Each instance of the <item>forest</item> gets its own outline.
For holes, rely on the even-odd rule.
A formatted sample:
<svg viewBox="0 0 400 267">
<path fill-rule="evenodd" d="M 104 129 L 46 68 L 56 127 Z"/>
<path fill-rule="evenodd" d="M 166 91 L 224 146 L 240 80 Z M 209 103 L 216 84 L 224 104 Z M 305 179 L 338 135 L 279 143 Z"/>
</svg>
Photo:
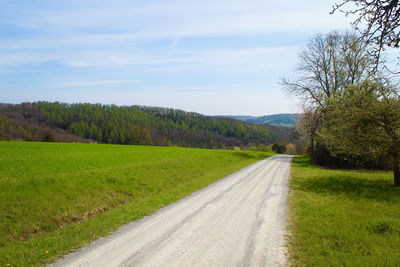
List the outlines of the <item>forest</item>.
<svg viewBox="0 0 400 267">
<path fill-rule="evenodd" d="M 260 125 L 254 125 L 229 118 L 203 116 L 201 114 L 166 108 L 139 106 L 121 106 L 83 103 L 71 104 L 55 102 L 39 102 L 16 104 L 0 104 L 0 138 L 4 140 L 49 141 L 76 142 L 91 142 L 117 144 L 148 145 L 166 146 L 171 145 L 187 147 L 210 148 L 229 148 L 240 146 L 270 144 L 276 141 L 280 141 L 278 137 L 265 127 Z"/>
<path fill-rule="evenodd" d="M 399 27 L 400 7 L 398 1 L 342 1 L 335 6 L 333 11 L 359 16 L 353 23 L 354 31 L 343 32 L 335 31 L 325 34 L 317 34 L 310 39 L 304 49 L 299 53 L 296 73 L 294 77 L 282 79 L 281 84 L 284 91 L 300 100 L 304 112 L 295 126 L 308 152 L 315 163 L 336 168 L 392 168 L 395 186 L 400 188 L 400 112 L 399 61 L 389 62 L 386 55 L 381 54 L 386 49 L 399 49 L 400 37 Z M 355 2 L 359 9 L 353 10 L 347 4 L 351 2 Z M 369 26 L 366 29 L 358 27 L 364 24 Z"/>
</svg>

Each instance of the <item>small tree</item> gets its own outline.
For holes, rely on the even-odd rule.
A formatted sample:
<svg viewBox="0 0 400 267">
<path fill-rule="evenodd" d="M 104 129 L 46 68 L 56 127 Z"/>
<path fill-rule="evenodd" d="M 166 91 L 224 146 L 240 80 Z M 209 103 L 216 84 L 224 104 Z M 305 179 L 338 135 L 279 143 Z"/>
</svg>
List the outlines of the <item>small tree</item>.
<svg viewBox="0 0 400 267">
<path fill-rule="evenodd" d="M 400 154 L 400 101 L 394 89 L 385 81 L 374 82 L 366 81 L 358 85 L 351 86 L 341 95 L 337 95 L 327 101 L 327 107 L 324 116 L 324 125 L 321 130 L 320 135 L 327 147 L 336 155 L 346 155 L 350 157 L 362 158 L 366 160 L 376 159 L 383 156 L 389 156 L 392 158 L 394 177 L 394 186 L 400 186 L 400 172 L 399 168 Z"/>
<path fill-rule="evenodd" d="M 152 141 L 150 132 L 146 129 L 140 126 L 136 125 L 135 125 L 130 128 L 128 133 L 127 136 L 127 141 L 126 139 L 127 144 L 136 145 L 152 145 Z"/>
<path fill-rule="evenodd" d="M 42 142 L 54 142 L 56 141 L 54 136 L 50 133 L 48 133 L 44 135 L 42 139 Z"/>
<path fill-rule="evenodd" d="M 287 154 L 296 155 L 297 153 L 296 145 L 291 143 L 290 143 L 286 145 L 286 152 Z"/>
<path fill-rule="evenodd" d="M 275 153 L 282 154 L 286 152 L 286 146 L 282 144 L 278 143 L 274 143 L 272 146 L 272 149 Z"/>
<path fill-rule="evenodd" d="M 311 156 L 314 152 L 314 146 L 315 138 L 317 137 L 319 129 L 321 128 L 322 122 L 322 114 L 319 108 L 314 110 L 310 108 L 305 110 L 303 114 L 298 121 L 295 126 L 301 137 L 303 139 L 307 140 L 308 143 L 309 141 L 310 149 Z"/>
<path fill-rule="evenodd" d="M 298 129 L 302 136 L 310 140 L 310 152 L 312 156 L 316 152 L 313 148 L 319 148 L 324 147 L 320 139 L 316 139 L 323 124 L 323 113 L 326 106 L 326 101 L 333 96 L 343 94 L 346 89 L 349 85 L 356 84 L 370 77 L 369 67 L 373 62 L 370 56 L 365 49 L 365 44 L 357 40 L 358 36 L 353 33 L 347 33 L 341 34 L 337 32 L 332 32 L 325 35 L 319 34 L 310 39 L 305 49 L 300 53 L 298 61 L 297 77 L 293 80 L 283 79 L 281 84 L 286 92 L 303 100 L 303 106 L 305 113 L 298 125 Z M 325 149 L 319 149 L 319 152 L 330 153 Z"/>
</svg>

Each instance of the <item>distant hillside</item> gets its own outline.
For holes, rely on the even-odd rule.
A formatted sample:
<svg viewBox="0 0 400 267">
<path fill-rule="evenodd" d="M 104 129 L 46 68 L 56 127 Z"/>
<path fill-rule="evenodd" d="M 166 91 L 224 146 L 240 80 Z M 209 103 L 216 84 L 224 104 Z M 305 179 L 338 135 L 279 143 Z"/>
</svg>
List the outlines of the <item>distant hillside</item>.
<svg viewBox="0 0 400 267">
<path fill-rule="evenodd" d="M 258 116 L 260 117 L 252 116 L 226 116 L 229 117 L 234 118 L 243 121 L 254 124 L 268 124 L 272 125 L 281 126 L 293 127 L 296 122 L 299 118 L 301 114 L 273 114 L 275 115 Z"/>
<path fill-rule="evenodd" d="M 14 111 L 7 112 L 4 105 L 0 104 L 0 141 L 6 140 L 25 141 L 25 140 L 32 141 L 41 141 L 50 136 L 54 137 L 55 140 L 59 142 L 70 142 L 91 143 L 95 141 L 72 134 L 62 129 L 58 128 L 51 127 L 44 123 L 40 122 L 34 118 L 28 119 L 24 117 L 27 115 L 22 112 L 18 112 Z"/>
<path fill-rule="evenodd" d="M 279 136 L 281 141 L 285 141 L 284 140 L 290 143 L 297 144 L 299 140 L 298 139 L 298 135 L 294 128 L 293 127 L 281 126 L 274 125 L 268 124 L 264 124 L 263 126 L 270 130 L 274 135 Z"/>
<path fill-rule="evenodd" d="M 9 104 L 0 104 L 0 115 L 2 119 L 0 125 L 0 140 L 25 140 L 40 141 L 50 134 L 58 141 L 64 142 L 93 140 L 102 143 L 124 144 L 171 145 L 205 148 L 220 148 L 251 144 L 269 144 L 281 139 L 266 128 L 259 125 L 254 125 L 231 118 L 213 117 L 173 109 L 139 106 L 124 106 L 93 104 L 70 104 L 54 102 L 35 102 L 15 105 Z"/>
</svg>

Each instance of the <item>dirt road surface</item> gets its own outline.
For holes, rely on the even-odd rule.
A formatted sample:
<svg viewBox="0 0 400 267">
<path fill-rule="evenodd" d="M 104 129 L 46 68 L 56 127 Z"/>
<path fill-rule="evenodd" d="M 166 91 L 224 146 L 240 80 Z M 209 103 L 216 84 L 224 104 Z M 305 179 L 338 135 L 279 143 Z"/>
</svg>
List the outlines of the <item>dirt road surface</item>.
<svg viewBox="0 0 400 267">
<path fill-rule="evenodd" d="M 205 266 L 286 266 L 284 242 L 286 212 L 287 208 L 286 203 L 291 156 L 280 155 L 268 158 L 247 167 L 179 201 L 160 210 L 153 215 L 123 226 L 114 234 L 96 241 L 84 248 L 79 252 L 70 254 L 56 262 L 54 266 Z"/>
</svg>

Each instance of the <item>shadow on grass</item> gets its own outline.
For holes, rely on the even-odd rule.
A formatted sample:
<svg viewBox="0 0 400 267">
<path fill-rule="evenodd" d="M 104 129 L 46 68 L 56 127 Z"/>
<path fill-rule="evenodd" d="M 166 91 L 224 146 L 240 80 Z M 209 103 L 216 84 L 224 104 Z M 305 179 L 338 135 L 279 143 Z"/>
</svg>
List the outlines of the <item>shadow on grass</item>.
<svg viewBox="0 0 400 267">
<path fill-rule="evenodd" d="M 294 158 L 293 163 L 294 166 L 301 167 L 309 169 L 313 169 L 320 168 L 320 167 L 312 163 L 309 157 L 307 156 L 298 156 Z"/>
<path fill-rule="evenodd" d="M 375 176 L 366 172 L 348 172 L 341 170 L 336 174 L 331 172 L 324 173 L 324 170 L 313 164 L 306 158 L 297 158 L 294 166 L 307 168 L 308 170 L 313 169 L 312 173 L 317 172 L 317 175 L 310 177 L 292 180 L 292 184 L 296 189 L 309 192 L 313 192 L 318 194 L 333 195 L 342 195 L 354 200 L 363 198 L 392 203 L 400 202 L 400 188 L 395 188 L 393 185 L 393 180 L 385 179 L 383 177 Z M 319 173 L 317 169 L 321 169 Z"/>
</svg>

